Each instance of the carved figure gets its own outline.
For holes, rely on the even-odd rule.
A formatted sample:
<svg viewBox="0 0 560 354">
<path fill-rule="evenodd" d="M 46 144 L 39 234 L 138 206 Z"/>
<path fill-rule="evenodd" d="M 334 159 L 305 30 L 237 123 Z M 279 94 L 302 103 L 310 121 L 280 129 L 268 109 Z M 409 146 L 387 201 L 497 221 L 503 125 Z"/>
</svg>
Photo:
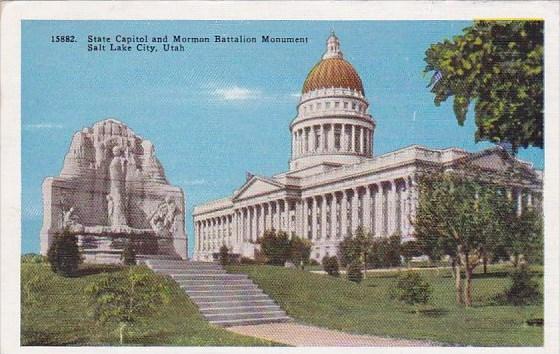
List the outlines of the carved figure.
<svg viewBox="0 0 560 354">
<path fill-rule="evenodd" d="M 110 222 L 111 226 L 127 225 L 124 199 L 125 201 L 125 186 L 126 164 L 121 157 L 122 151 L 120 147 L 116 146 L 112 148 L 114 156 L 109 166 L 110 186 L 110 194 L 113 203 Z"/>
</svg>

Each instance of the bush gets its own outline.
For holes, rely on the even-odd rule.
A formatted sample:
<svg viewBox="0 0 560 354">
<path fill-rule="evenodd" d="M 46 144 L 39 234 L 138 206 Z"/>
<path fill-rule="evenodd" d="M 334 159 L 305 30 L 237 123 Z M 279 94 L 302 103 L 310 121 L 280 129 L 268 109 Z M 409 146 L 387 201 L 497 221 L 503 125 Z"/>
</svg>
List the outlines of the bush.
<svg viewBox="0 0 560 354">
<path fill-rule="evenodd" d="M 258 263 L 253 259 L 246 257 L 241 257 L 240 260 L 240 264 L 243 265 L 253 265 Z"/>
<path fill-rule="evenodd" d="M 511 273 L 512 283 L 510 287 L 505 294 L 508 303 L 517 306 L 528 305 L 537 302 L 542 298 L 542 294 L 540 293 L 538 283 L 533 278 L 527 266 L 522 266 L 518 269 Z"/>
<path fill-rule="evenodd" d="M 353 263 L 349 265 L 347 272 L 347 279 L 354 282 L 359 283 L 362 281 L 363 277 L 362 269 L 362 265 L 358 262 L 353 262 Z"/>
<path fill-rule="evenodd" d="M 401 246 L 400 242 L 401 238 L 399 234 L 395 234 L 388 238 L 385 237 L 373 239 L 372 246 L 368 258 L 368 264 L 374 268 L 385 268 L 399 266 L 401 263 Z"/>
<path fill-rule="evenodd" d="M 80 250 L 77 244 L 77 240 L 75 236 L 70 234 L 66 229 L 60 234 L 55 235 L 53 241 L 50 246 L 47 253 L 48 261 L 51 265 L 51 269 L 56 273 L 66 277 L 71 276 L 75 274 L 82 259 Z"/>
<path fill-rule="evenodd" d="M 226 245 L 222 245 L 220 248 L 219 253 L 219 261 L 222 266 L 226 266 L 226 265 L 230 264 L 229 250 L 227 246 Z"/>
<path fill-rule="evenodd" d="M 422 255 L 422 250 L 421 252 L 420 246 L 417 241 L 412 240 L 404 243 L 400 244 L 400 254 L 404 259 L 407 265 L 408 265 L 412 258 L 414 257 L 418 257 Z"/>
<path fill-rule="evenodd" d="M 314 259 L 310 259 L 309 263 L 311 267 L 312 266 L 318 266 L 319 264 L 319 262 L 318 261 Z"/>
<path fill-rule="evenodd" d="M 327 256 L 323 257 L 322 262 L 323 269 L 328 275 L 337 277 L 340 275 L 339 272 L 339 267 L 338 260 L 336 256 Z"/>
<path fill-rule="evenodd" d="M 309 240 L 298 237 L 294 235 L 289 243 L 290 251 L 290 259 L 295 266 L 301 266 L 302 271 L 304 269 L 304 265 L 309 263 L 309 260 L 311 252 L 311 243 Z"/>
<path fill-rule="evenodd" d="M 133 241 L 128 241 L 123 249 L 121 254 L 121 258 L 120 258 L 124 265 L 135 265 L 136 263 L 136 252 Z"/>
<path fill-rule="evenodd" d="M 43 256 L 38 254 L 32 253 L 28 253 L 21 256 L 21 262 L 24 263 L 43 263 L 46 261 L 46 257 Z"/>
<path fill-rule="evenodd" d="M 421 277 L 419 273 L 410 271 L 400 275 L 396 287 L 396 298 L 400 301 L 409 305 L 427 304 L 431 296 L 432 290 L 429 284 Z"/>
<path fill-rule="evenodd" d="M 261 252 L 266 256 L 268 264 L 282 266 L 284 265 L 290 254 L 290 242 L 288 236 L 285 232 L 281 231 L 277 232 L 274 230 L 266 230 L 263 235 L 257 242 L 261 245 Z"/>
</svg>

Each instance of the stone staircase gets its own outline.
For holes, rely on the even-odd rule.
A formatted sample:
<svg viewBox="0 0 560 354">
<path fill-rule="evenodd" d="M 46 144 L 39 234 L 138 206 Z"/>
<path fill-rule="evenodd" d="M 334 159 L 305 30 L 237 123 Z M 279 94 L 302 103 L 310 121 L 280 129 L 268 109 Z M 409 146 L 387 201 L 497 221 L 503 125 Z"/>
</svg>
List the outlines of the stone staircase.
<svg viewBox="0 0 560 354">
<path fill-rule="evenodd" d="M 259 324 L 275 322 L 286 322 L 291 320 L 282 308 L 277 304 L 244 274 L 228 274 L 221 265 L 216 263 L 187 261 L 183 260 L 158 258 L 148 258 L 141 261 L 154 271 L 167 275 L 174 279 L 198 307 L 203 316 L 212 324 L 224 326 Z"/>
</svg>

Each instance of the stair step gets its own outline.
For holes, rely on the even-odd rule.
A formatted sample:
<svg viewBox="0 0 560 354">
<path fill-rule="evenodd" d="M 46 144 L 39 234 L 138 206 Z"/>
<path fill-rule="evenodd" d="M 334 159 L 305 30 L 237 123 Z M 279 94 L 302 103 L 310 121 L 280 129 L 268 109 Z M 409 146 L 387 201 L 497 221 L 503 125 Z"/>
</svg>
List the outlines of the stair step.
<svg viewBox="0 0 560 354">
<path fill-rule="evenodd" d="M 231 326 L 252 325 L 265 323 L 286 322 L 291 321 L 291 318 L 287 316 L 277 316 L 279 317 L 261 318 L 249 318 L 245 319 L 225 320 L 210 320 L 209 322 L 215 325 L 227 327 L 227 326 Z"/>
<path fill-rule="evenodd" d="M 241 312 L 226 313 L 218 314 L 204 314 L 204 317 L 210 321 L 233 320 L 243 319 L 270 318 L 274 318 L 282 316 L 286 316 L 285 312 L 280 310 L 281 311 L 255 312 L 257 311 Z"/>
<path fill-rule="evenodd" d="M 231 307 L 240 306 L 254 306 L 277 305 L 274 301 L 269 298 L 263 299 L 258 299 L 236 300 L 231 300 L 228 298 L 221 298 L 223 299 L 212 300 L 208 301 L 204 299 L 201 299 L 195 302 L 200 308 L 217 307 L 224 307 L 233 306 Z"/>
<path fill-rule="evenodd" d="M 211 284 L 204 284 L 200 285 L 198 284 L 180 285 L 180 287 L 184 289 L 193 291 L 200 290 L 206 290 L 210 291 L 211 290 L 217 291 L 240 290 L 251 290 L 260 289 L 256 285 L 252 283 L 232 284 L 224 284 L 215 283 Z"/>
<path fill-rule="evenodd" d="M 248 276 L 245 274 L 227 274 L 229 273 L 223 274 L 179 274 L 171 273 L 170 276 L 175 280 L 223 280 L 244 279 L 248 279 Z"/>
<path fill-rule="evenodd" d="M 230 313 L 237 312 L 248 312 L 252 311 L 256 312 L 263 311 L 282 311 L 279 305 L 264 305 L 258 306 L 250 305 L 248 306 L 241 306 L 219 307 L 199 307 L 199 311 L 205 315 L 208 314 Z"/>
<path fill-rule="evenodd" d="M 223 290 L 195 290 L 185 289 L 186 293 L 190 296 L 206 296 L 210 297 L 217 296 L 225 296 L 248 295 L 256 295 L 263 294 L 262 290 L 258 288 L 254 289 L 245 289 Z"/>
<path fill-rule="evenodd" d="M 205 295 L 189 295 L 198 305 L 198 300 L 202 303 L 207 302 L 223 300 L 241 301 L 246 300 L 255 300 L 270 299 L 267 295 L 263 293 L 258 294 L 250 294 L 228 295 L 211 295 L 213 296 Z"/>
<path fill-rule="evenodd" d="M 182 280 L 177 278 L 176 282 L 181 285 L 188 286 L 201 286 L 208 285 L 206 286 L 217 285 L 250 285 L 255 284 L 249 279 L 193 279 L 186 279 Z"/>
<path fill-rule="evenodd" d="M 159 269 L 155 268 L 154 271 L 160 273 L 169 275 L 172 274 L 178 274 L 195 275 L 218 274 L 228 274 L 225 270 L 221 269 L 215 269 L 201 270 L 184 268 L 174 269 Z"/>
</svg>

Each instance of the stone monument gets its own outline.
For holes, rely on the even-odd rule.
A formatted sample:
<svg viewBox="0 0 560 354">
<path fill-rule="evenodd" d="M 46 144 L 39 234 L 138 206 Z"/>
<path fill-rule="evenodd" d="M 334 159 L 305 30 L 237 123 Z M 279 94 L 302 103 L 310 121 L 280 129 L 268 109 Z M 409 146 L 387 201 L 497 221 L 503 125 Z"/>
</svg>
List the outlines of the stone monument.
<svg viewBox="0 0 560 354">
<path fill-rule="evenodd" d="M 65 230 L 78 236 L 86 261 L 102 263 L 118 262 L 123 245 L 130 240 L 138 245 L 139 253 L 175 256 L 187 259 L 187 237 L 185 232 L 184 217 L 185 204 L 183 190 L 169 184 L 151 142 L 137 135 L 123 123 L 113 119 L 106 119 L 75 133 L 59 176 L 46 178 L 43 183 L 43 225 L 41 231 L 41 253 L 45 255 L 54 235 Z"/>
</svg>

